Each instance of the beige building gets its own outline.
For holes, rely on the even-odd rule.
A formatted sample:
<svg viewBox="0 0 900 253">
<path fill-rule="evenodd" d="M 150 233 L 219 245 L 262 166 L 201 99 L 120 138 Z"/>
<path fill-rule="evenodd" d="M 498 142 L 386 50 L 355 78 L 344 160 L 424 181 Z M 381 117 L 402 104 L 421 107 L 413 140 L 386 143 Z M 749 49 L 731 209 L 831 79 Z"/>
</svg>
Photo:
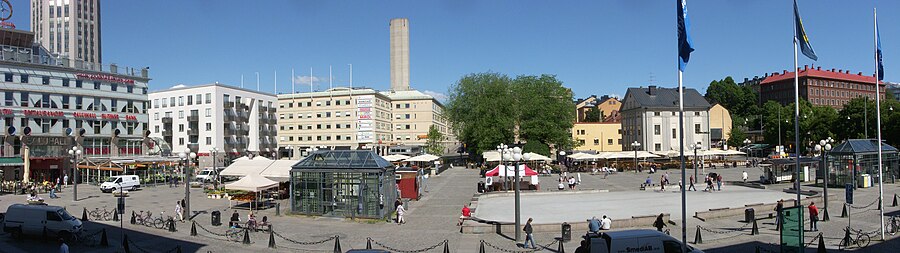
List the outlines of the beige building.
<svg viewBox="0 0 900 253">
<path fill-rule="evenodd" d="M 40 44 L 47 48 L 50 52 L 58 55 L 66 65 L 81 68 L 101 70 L 101 16 L 99 0 L 31 0 L 31 28 Z"/>
<path fill-rule="evenodd" d="M 391 90 L 396 91 L 405 91 L 410 89 L 410 83 L 409 78 L 410 74 L 409 51 L 409 20 L 405 18 L 395 18 L 390 20 L 390 68 Z"/>
<path fill-rule="evenodd" d="M 576 141 L 577 146 L 575 150 L 589 150 L 601 152 L 622 151 L 622 143 L 621 124 L 618 122 L 589 122 L 591 123 L 583 122 L 581 123 L 575 123 L 572 129 L 572 136 Z"/>
<path fill-rule="evenodd" d="M 732 126 L 732 119 L 729 111 L 720 104 L 715 104 L 709 109 L 710 133 L 712 143 L 716 147 L 722 147 L 725 142 L 729 139 Z"/>
<path fill-rule="evenodd" d="M 576 122 L 583 122 L 589 110 L 596 107 L 602 112 L 604 118 L 599 121 L 605 121 L 605 117 L 606 118 L 614 114 L 614 111 L 619 111 L 621 107 L 621 103 L 617 98 L 606 95 L 599 97 L 592 95 L 590 97 L 576 101 Z"/>
<path fill-rule="evenodd" d="M 328 149 L 374 149 L 380 154 L 387 154 L 389 147 L 398 145 L 421 146 L 425 144 L 429 126 L 436 125 L 444 133 L 447 146 L 455 140 L 451 135 L 443 114 L 443 105 L 431 96 L 414 90 L 406 91 L 387 91 L 381 92 L 368 88 L 347 88 L 341 87 L 325 91 L 278 95 L 278 142 L 280 149 L 286 150 L 282 156 L 289 157 L 305 156 L 311 148 Z"/>
</svg>

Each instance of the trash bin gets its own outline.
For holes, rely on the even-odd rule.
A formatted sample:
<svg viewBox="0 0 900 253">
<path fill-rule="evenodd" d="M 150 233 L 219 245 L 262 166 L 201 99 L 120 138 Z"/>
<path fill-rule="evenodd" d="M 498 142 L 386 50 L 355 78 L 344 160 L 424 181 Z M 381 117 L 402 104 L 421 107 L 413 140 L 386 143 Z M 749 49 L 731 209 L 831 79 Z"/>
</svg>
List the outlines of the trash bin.
<svg viewBox="0 0 900 253">
<path fill-rule="evenodd" d="M 744 221 L 747 223 L 753 222 L 755 218 L 755 210 L 752 208 L 746 208 L 745 211 L 745 217 Z"/>
<path fill-rule="evenodd" d="M 561 237 L 562 241 L 567 242 L 571 240 L 571 225 L 565 222 L 561 224 Z"/>
<path fill-rule="evenodd" d="M 221 212 L 219 211 L 215 211 L 211 212 L 211 225 L 214 226 L 220 226 L 221 224 Z"/>
<path fill-rule="evenodd" d="M 480 182 L 477 183 L 477 192 L 480 193 L 484 193 L 485 191 L 485 184 L 486 183 L 478 181 Z"/>
</svg>

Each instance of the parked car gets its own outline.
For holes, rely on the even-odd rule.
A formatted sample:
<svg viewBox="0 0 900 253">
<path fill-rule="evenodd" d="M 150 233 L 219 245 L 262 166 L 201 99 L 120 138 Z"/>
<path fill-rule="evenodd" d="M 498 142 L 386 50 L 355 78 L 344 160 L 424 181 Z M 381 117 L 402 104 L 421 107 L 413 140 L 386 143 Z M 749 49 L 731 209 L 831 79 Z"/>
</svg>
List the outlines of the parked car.
<svg viewBox="0 0 900 253">
<path fill-rule="evenodd" d="M 140 178 L 136 175 L 123 175 L 119 176 L 112 176 L 105 182 L 100 185 L 100 190 L 105 193 L 116 191 L 120 191 L 119 190 L 121 186 L 121 189 L 135 190 L 140 188 Z"/>
<path fill-rule="evenodd" d="M 16 204 L 9 206 L 3 220 L 2 224 L 4 232 L 9 233 L 15 238 L 20 238 L 24 235 L 44 235 L 45 229 L 48 235 L 61 237 L 67 240 L 74 240 L 82 229 L 82 222 L 71 215 L 62 207 L 45 205 L 35 205 Z"/>
<path fill-rule="evenodd" d="M 195 178 L 196 181 L 201 182 L 213 182 L 217 180 L 220 172 L 223 170 L 221 169 L 216 169 L 210 168 L 206 168 L 199 172 L 197 176 Z"/>
<path fill-rule="evenodd" d="M 630 252 L 653 253 L 660 253 L 681 252 L 682 243 L 677 239 L 666 234 L 655 230 L 639 229 L 641 230 L 629 230 L 605 232 L 598 235 L 594 234 L 585 239 L 591 240 L 589 244 L 591 253 L 609 253 Z M 690 246 L 686 246 L 689 253 L 703 253 L 703 252 Z"/>
</svg>

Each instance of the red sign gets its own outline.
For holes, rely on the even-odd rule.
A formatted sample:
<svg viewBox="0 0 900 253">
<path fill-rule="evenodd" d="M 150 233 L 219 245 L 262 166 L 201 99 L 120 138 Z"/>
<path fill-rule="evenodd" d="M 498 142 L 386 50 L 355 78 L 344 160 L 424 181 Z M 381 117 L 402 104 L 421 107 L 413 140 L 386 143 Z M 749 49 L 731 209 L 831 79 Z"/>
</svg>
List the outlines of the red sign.
<svg viewBox="0 0 900 253">
<path fill-rule="evenodd" d="M 0 114 L 5 115 L 12 115 L 13 113 L 14 112 L 10 109 L 2 109 L 1 111 L 0 109 Z"/>
<path fill-rule="evenodd" d="M 96 118 L 96 114 L 94 113 L 76 112 L 74 112 L 73 115 L 73 117 L 82 118 Z"/>
<path fill-rule="evenodd" d="M 112 75 L 98 74 L 90 74 L 78 73 L 77 72 L 76 77 L 80 79 L 85 79 L 105 81 L 113 82 L 118 83 L 134 84 L 134 80 L 118 77 Z"/>
<path fill-rule="evenodd" d="M 103 119 L 110 120 L 117 120 L 119 119 L 119 115 L 117 114 L 101 114 L 101 118 Z"/>
<path fill-rule="evenodd" d="M 23 110 L 23 114 L 27 116 L 46 117 L 63 117 L 64 113 L 60 111 L 50 111 L 30 110 Z"/>
<path fill-rule="evenodd" d="M 127 115 L 125 116 L 126 120 L 133 121 L 137 121 L 137 120 L 136 116 L 132 115 Z"/>
</svg>

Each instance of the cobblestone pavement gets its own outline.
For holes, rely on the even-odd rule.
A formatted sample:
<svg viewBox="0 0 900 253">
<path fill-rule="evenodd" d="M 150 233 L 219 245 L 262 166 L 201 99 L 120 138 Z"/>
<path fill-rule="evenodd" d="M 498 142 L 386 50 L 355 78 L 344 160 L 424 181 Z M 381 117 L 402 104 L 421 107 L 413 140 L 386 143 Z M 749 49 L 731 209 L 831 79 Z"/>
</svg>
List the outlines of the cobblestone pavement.
<svg viewBox="0 0 900 253">
<path fill-rule="evenodd" d="M 201 211 L 194 219 L 198 225 L 198 237 L 190 236 L 190 223 L 177 223 L 177 232 L 129 224 L 127 219 L 124 225 L 133 252 L 167 252 L 180 245 L 183 252 L 331 252 L 334 244 L 333 236 L 338 235 L 343 250 L 366 247 L 366 237 L 373 238 L 375 248 L 388 247 L 405 251 L 424 249 L 447 240 L 451 252 L 477 252 L 481 240 L 499 248 L 510 250 L 520 250 L 508 235 L 488 234 L 477 235 L 460 233 L 455 225 L 461 206 L 471 200 L 478 177 L 477 171 L 454 168 L 429 180 L 428 194 L 419 201 L 410 202 L 408 223 L 404 225 L 382 222 L 352 221 L 344 219 L 297 216 L 275 216 L 275 209 L 259 211 L 259 217 L 266 215 L 275 225 L 277 249 L 267 249 L 269 234 L 264 232 L 249 233 L 251 245 L 226 240 L 222 235 L 226 230 L 224 226 L 211 227 L 209 211 L 223 211 L 224 220 L 232 212 L 225 200 L 206 199 L 200 190 L 192 190 L 192 203 L 193 211 Z M 764 250 L 776 250 L 778 235 L 771 220 L 759 220 L 761 235 L 749 236 L 749 225 L 739 221 L 743 217 L 729 217 L 705 222 L 692 218 L 688 218 L 688 241 L 693 242 L 697 225 L 702 226 L 703 243 L 694 245 L 708 252 L 751 252 L 759 245 Z M 135 191 L 128 199 L 128 214 L 132 210 L 150 210 L 158 217 L 160 210 L 172 214 L 176 200 L 183 199 L 184 189 L 161 186 Z M 60 193 L 60 199 L 47 199 L 49 204 L 65 206 L 78 218 L 84 208 L 113 208 L 116 201 L 111 195 L 100 193 L 96 186 L 82 186 L 79 190 L 81 201 L 72 203 L 71 187 Z M 877 198 L 877 187 L 856 190 L 856 208 L 851 208 L 852 228 L 872 232 L 878 228 L 878 212 L 875 205 L 863 208 Z M 634 191 L 647 175 L 625 172 L 603 179 L 601 175 L 582 175 L 582 188 L 607 189 L 611 191 Z M 840 205 L 843 201 L 843 189 L 829 189 L 832 199 L 831 221 L 819 223 L 828 249 L 836 248 L 847 222 L 847 218 L 840 218 Z M 72 252 L 122 252 L 122 239 L 118 221 L 86 222 L 86 230 L 98 234 L 103 227 L 107 231 L 110 247 L 72 245 Z M 0 252 L 55 252 L 58 246 L 38 237 L 17 241 L 6 235 L 0 235 Z M 900 245 L 897 236 L 888 236 L 886 243 L 875 240 L 864 252 L 889 252 Z M 555 239 L 560 233 L 535 233 L 535 239 L 539 245 L 549 245 L 544 252 L 556 252 Z M 716 170 L 725 175 L 726 180 L 739 178 L 742 170 L 747 170 L 752 178 L 762 173 L 757 169 L 736 168 Z M 0 195 L 0 210 L 13 203 L 22 203 L 26 197 L 20 195 Z M 893 184 L 885 184 L 886 206 L 890 206 L 894 193 L 900 193 L 900 187 Z M 676 238 L 681 238 L 681 227 L 671 224 L 668 228 Z M 578 245 L 578 239 L 565 243 L 566 250 L 572 252 Z M 900 215 L 900 207 L 887 207 L 886 214 Z M 681 212 L 678 205 L 660 212 Z M 807 232 L 807 240 L 812 240 L 816 233 Z M 786 185 L 774 185 L 770 189 L 786 188 Z M 427 252 L 440 252 L 441 245 Z M 487 252 L 500 252 L 488 245 Z M 326 240 L 322 243 L 309 245 L 301 244 Z M 242 217 L 246 217 L 247 210 L 239 210 Z M 287 202 L 282 202 L 283 211 L 287 211 Z M 99 242 L 88 240 L 87 244 L 95 244 Z M 576 236 L 584 231 L 572 231 Z M 99 234 L 90 239 L 99 240 Z M 738 232 L 725 232 L 730 230 L 739 229 Z"/>
</svg>

